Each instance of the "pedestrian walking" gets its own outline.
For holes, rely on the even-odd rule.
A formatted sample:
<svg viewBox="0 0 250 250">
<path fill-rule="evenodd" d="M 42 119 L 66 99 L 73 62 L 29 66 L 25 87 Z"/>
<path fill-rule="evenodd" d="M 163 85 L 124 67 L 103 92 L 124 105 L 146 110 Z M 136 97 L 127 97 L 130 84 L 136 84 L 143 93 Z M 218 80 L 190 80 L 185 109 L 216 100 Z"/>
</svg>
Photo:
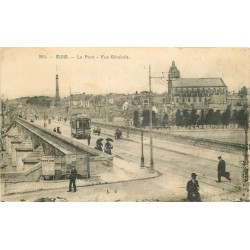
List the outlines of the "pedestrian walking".
<svg viewBox="0 0 250 250">
<path fill-rule="evenodd" d="M 222 158 L 220 155 L 219 158 L 218 156 L 219 161 L 217 169 L 218 174 L 218 178 L 217 182 L 221 182 L 221 177 L 224 177 L 230 181 L 231 181 L 230 174 L 230 172 L 227 172 L 226 169 L 226 163 Z"/>
<path fill-rule="evenodd" d="M 91 133 L 88 133 L 87 137 L 88 147 L 90 145 L 91 137 Z"/>
<path fill-rule="evenodd" d="M 100 141 L 99 143 L 96 143 L 96 145 L 95 149 L 100 150 L 98 151 L 103 151 L 103 147 L 102 149 L 103 145 Z"/>
<path fill-rule="evenodd" d="M 57 133 L 61 134 L 61 132 L 60 127 L 57 127 Z"/>
<path fill-rule="evenodd" d="M 111 154 L 111 149 L 113 149 L 113 147 L 110 142 L 111 141 L 107 141 L 105 144 L 104 149 L 105 153 L 110 154 L 111 156 L 112 152 Z"/>
<path fill-rule="evenodd" d="M 115 139 L 117 140 L 121 137 L 122 133 L 123 132 L 119 129 L 116 129 L 115 132 Z"/>
<path fill-rule="evenodd" d="M 188 193 L 187 192 L 187 197 L 188 201 L 193 202 L 200 202 L 201 200 L 199 190 L 199 184 L 197 180 L 196 179 L 197 176 L 196 173 L 192 173 L 191 176 L 191 180 L 187 182 L 187 185 L 186 189 Z"/>
<path fill-rule="evenodd" d="M 98 126 L 97 125 L 97 130 L 96 128 L 98 135 L 99 136 L 100 136 L 101 130 L 102 129 Z"/>
<path fill-rule="evenodd" d="M 76 185 L 77 171 L 75 167 L 75 164 L 73 164 L 71 168 L 71 172 L 69 177 L 70 181 L 69 186 L 69 190 L 66 192 L 71 192 L 72 190 L 72 186 L 73 184 L 74 192 L 76 192 Z"/>
</svg>

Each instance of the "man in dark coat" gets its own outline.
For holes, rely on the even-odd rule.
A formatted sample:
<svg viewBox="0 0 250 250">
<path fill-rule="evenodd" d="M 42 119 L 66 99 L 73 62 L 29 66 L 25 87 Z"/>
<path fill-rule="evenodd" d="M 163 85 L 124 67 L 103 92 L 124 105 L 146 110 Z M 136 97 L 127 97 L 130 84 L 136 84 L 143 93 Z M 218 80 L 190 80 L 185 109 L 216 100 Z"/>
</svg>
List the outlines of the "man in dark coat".
<svg viewBox="0 0 250 250">
<path fill-rule="evenodd" d="M 72 190 L 72 185 L 73 183 L 74 192 L 76 192 L 76 186 L 77 170 L 75 168 L 75 164 L 73 164 L 71 169 L 70 178 L 69 176 L 70 181 L 69 186 L 69 190 L 66 192 L 71 192 Z"/>
<path fill-rule="evenodd" d="M 187 182 L 187 186 L 186 189 L 188 193 L 187 196 L 188 201 L 193 202 L 199 202 L 202 200 L 200 199 L 199 186 L 198 181 L 196 179 L 196 175 L 197 177 L 196 173 L 192 173 L 191 176 L 192 179 L 191 180 Z"/>
<path fill-rule="evenodd" d="M 89 133 L 88 132 L 87 139 L 88 147 L 90 144 L 91 138 L 91 134 Z"/>
<path fill-rule="evenodd" d="M 226 172 L 226 164 L 224 160 L 223 160 L 221 156 L 218 157 L 219 161 L 217 170 L 218 174 L 218 181 L 216 182 L 221 182 L 221 178 L 222 176 L 226 178 L 230 181 L 231 181 L 230 174 L 230 172 Z"/>
</svg>

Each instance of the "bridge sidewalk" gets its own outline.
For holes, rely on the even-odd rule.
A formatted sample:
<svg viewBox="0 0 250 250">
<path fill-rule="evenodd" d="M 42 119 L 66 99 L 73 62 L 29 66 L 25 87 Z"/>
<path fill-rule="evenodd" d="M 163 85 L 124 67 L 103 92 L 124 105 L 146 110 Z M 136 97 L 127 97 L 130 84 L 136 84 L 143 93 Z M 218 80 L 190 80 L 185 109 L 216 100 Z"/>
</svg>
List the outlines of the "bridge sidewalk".
<svg viewBox="0 0 250 250">
<path fill-rule="evenodd" d="M 103 173 L 99 175 L 92 176 L 88 179 L 77 179 L 76 183 L 78 188 L 79 187 L 98 185 L 112 183 L 125 182 L 129 181 L 136 180 L 151 178 L 158 176 L 158 172 L 150 173 L 147 168 L 141 169 L 139 163 L 129 162 L 114 156 L 113 169 L 107 172 Z M 2 200 L 9 195 L 35 192 L 44 190 L 68 189 L 69 180 L 59 180 L 55 181 L 49 180 L 42 180 L 38 182 L 7 183 L 5 185 L 5 191 L 2 195 Z"/>
</svg>

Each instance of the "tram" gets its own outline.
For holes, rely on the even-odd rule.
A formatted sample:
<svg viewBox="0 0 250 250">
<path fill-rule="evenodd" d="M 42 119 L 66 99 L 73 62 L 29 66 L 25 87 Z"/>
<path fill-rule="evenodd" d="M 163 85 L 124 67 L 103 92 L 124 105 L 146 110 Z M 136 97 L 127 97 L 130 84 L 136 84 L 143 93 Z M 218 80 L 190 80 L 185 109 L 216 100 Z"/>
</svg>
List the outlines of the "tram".
<svg viewBox="0 0 250 250">
<path fill-rule="evenodd" d="M 70 123 L 71 127 L 71 133 L 72 137 L 74 137 L 78 139 L 86 139 L 91 132 L 91 119 L 86 116 L 87 115 L 77 114 L 73 114 L 75 115 L 71 115 L 71 119 Z"/>
</svg>

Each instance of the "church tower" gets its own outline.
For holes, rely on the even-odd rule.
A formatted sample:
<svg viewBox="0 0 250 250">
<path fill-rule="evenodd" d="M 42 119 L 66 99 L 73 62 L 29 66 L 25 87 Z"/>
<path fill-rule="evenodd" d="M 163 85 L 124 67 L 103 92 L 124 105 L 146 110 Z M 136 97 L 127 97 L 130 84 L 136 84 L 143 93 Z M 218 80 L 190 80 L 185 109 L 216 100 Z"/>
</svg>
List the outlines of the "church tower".
<svg viewBox="0 0 250 250">
<path fill-rule="evenodd" d="M 168 93 L 171 100 L 172 102 L 172 95 L 173 97 L 172 88 L 172 82 L 175 78 L 176 79 L 180 78 L 180 73 L 176 66 L 175 67 L 175 63 L 176 62 L 172 61 L 172 66 L 171 66 L 169 71 L 168 74 Z"/>
<path fill-rule="evenodd" d="M 58 83 L 59 79 L 58 74 L 56 74 L 56 92 L 55 101 L 55 105 L 58 106 L 60 105 L 60 101 L 59 88 L 59 81 Z"/>
<path fill-rule="evenodd" d="M 175 63 L 173 60 L 172 65 L 170 68 L 168 76 L 170 80 L 171 77 L 171 79 L 174 78 L 180 78 L 180 73 L 176 66 L 175 67 Z"/>
</svg>

